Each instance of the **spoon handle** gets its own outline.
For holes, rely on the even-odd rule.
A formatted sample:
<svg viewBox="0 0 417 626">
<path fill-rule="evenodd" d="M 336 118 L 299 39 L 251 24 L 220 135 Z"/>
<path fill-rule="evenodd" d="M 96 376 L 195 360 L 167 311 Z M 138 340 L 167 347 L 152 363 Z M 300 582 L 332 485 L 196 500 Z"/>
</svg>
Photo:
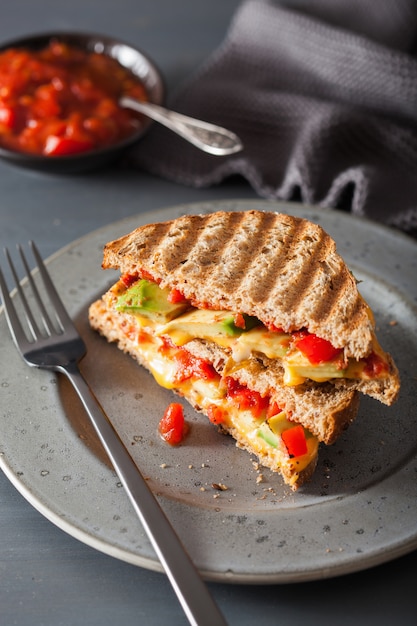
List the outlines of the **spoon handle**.
<svg viewBox="0 0 417 626">
<path fill-rule="evenodd" d="M 122 97 L 120 101 L 121 106 L 135 110 L 160 123 L 179 135 L 200 149 L 212 155 L 221 156 L 232 154 L 243 149 L 242 141 L 233 133 L 225 128 L 186 116 L 152 103 L 139 101 L 130 97 Z"/>
</svg>

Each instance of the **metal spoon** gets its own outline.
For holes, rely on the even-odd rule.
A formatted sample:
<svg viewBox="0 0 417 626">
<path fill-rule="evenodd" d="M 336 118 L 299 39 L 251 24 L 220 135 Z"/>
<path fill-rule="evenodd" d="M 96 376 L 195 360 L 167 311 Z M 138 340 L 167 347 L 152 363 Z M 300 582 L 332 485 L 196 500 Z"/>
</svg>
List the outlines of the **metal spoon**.
<svg viewBox="0 0 417 626">
<path fill-rule="evenodd" d="M 120 99 L 120 105 L 135 110 L 160 123 L 179 135 L 191 143 L 198 148 L 212 155 L 221 156 L 232 154 L 243 149 L 243 145 L 239 138 L 233 133 L 219 126 L 198 120 L 178 113 L 152 103 L 140 101 L 127 96 Z"/>
</svg>

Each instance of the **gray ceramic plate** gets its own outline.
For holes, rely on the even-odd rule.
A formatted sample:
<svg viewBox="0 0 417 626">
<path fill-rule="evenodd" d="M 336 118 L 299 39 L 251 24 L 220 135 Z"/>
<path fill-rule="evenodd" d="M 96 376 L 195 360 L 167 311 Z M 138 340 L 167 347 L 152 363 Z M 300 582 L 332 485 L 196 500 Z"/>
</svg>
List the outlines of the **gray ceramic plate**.
<svg viewBox="0 0 417 626">
<path fill-rule="evenodd" d="M 150 214 L 142 214 L 111 225 L 69 245 L 49 259 L 48 266 L 89 348 L 82 366 L 83 371 L 203 575 L 210 580 L 255 583 L 275 583 L 311 580 L 361 570 L 396 557 L 417 547 L 417 454 L 416 383 L 417 327 L 416 299 L 417 247 L 414 241 L 387 229 L 340 213 L 294 205 L 255 200 L 179 206 Z M 391 409 L 364 397 L 357 421 L 332 448 L 323 447 L 314 480 L 295 494 L 283 486 L 279 476 L 262 470 L 263 481 L 249 454 L 236 448 L 230 438 L 221 435 L 202 417 L 188 407 L 184 408 L 192 431 L 181 447 L 171 448 L 162 442 L 157 433 L 158 422 L 172 395 L 161 388 L 136 363 L 90 331 L 86 319 L 88 304 L 111 284 L 116 274 L 100 270 L 102 244 L 147 222 L 168 219 L 184 213 L 208 212 L 220 209 L 271 209 L 300 215 L 322 224 L 334 237 L 342 254 L 361 283 L 360 288 L 375 312 L 381 343 L 393 354 L 402 374 L 401 400 Z M 114 472 L 109 467 L 74 394 L 65 381 L 46 372 L 27 368 L 12 345 L 3 314 L 0 318 L 0 381 L 2 398 L 0 464 L 7 476 L 31 504 L 61 529 L 96 549 L 139 566 L 159 570 L 159 564 Z M 213 489 L 215 482 L 228 486 L 226 492 Z"/>
</svg>

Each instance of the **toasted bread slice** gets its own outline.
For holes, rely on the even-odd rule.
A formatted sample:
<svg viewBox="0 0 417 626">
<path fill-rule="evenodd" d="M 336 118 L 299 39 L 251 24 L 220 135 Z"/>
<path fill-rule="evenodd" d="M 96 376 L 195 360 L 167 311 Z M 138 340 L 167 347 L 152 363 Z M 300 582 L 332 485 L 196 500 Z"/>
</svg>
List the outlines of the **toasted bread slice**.
<svg viewBox="0 0 417 626">
<path fill-rule="evenodd" d="M 196 307 L 233 311 L 256 317 L 267 327 L 282 329 L 287 332 L 305 329 L 328 341 L 336 348 L 342 349 L 345 359 L 357 360 L 368 358 L 375 350 L 384 362 L 384 374 L 333 381 L 337 385 L 359 390 L 388 405 L 392 404 L 398 396 L 400 383 L 398 371 L 391 357 L 383 351 L 376 340 L 373 315 L 357 288 L 356 281 L 336 250 L 335 242 L 321 227 L 303 219 L 281 214 L 256 211 L 242 212 L 221 212 L 205 215 L 184 216 L 168 222 L 146 225 L 121 238 L 105 245 L 102 268 L 119 268 L 121 272 L 133 275 L 144 272 L 158 282 L 160 286 L 178 290 Z"/>
<path fill-rule="evenodd" d="M 374 325 L 369 309 L 358 291 L 355 279 L 336 250 L 335 242 L 321 227 L 301 218 L 269 212 L 248 211 L 244 212 L 220 212 L 204 215 L 187 215 L 168 222 L 146 225 L 121 238 L 106 245 L 104 251 L 103 268 L 115 268 L 131 274 L 144 269 L 165 287 L 176 288 L 192 301 L 214 309 L 236 311 L 256 317 L 268 327 L 274 326 L 289 331 L 305 328 L 344 350 L 346 355 L 356 358 L 367 356 L 371 350 Z"/>
</svg>

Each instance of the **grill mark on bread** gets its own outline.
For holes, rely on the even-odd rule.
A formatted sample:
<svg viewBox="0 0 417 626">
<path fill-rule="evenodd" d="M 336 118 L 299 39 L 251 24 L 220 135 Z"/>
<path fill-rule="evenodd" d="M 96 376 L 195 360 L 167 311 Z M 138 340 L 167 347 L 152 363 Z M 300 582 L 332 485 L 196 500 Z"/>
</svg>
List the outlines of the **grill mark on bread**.
<svg viewBox="0 0 417 626">
<path fill-rule="evenodd" d="M 201 228 L 194 223 L 202 220 L 197 219 L 190 222 L 188 215 L 175 221 L 170 223 L 170 227 L 163 237 L 160 238 L 158 249 L 155 254 L 155 260 L 154 262 L 158 264 L 162 262 L 166 267 L 167 271 L 171 271 L 185 263 L 190 252 L 197 244 Z"/>
<path fill-rule="evenodd" d="M 282 232 L 282 221 L 278 224 L 276 229 L 271 231 L 271 242 L 275 245 L 262 249 L 262 265 L 259 259 L 247 276 L 247 297 L 270 312 L 270 322 L 273 323 L 272 316 L 278 306 L 282 306 L 291 312 L 293 323 L 288 325 L 287 329 L 300 328 L 307 324 L 306 313 L 316 304 L 318 289 L 325 287 L 328 280 L 323 274 L 323 268 L 322 264 L 328 250 L 330 239 L 324 232 L 316 228 L 312 228 L 311 224 L 301 219 L 290 218 L 286 225 L 286 231 Z M 311 297 L 311 307 L 306 307 L 306 300 Z M 281 249 L 276 248 L 279 240 Z M 277 230 L 282 234 L 277 236 Z"/>
<path fill-rule="evenodd" d="M 267 296 L 275 303 L 278 292 L 280 294 L 281 302 L 288 310 L 292 311 L 294 316 L 298 317 L 297 310 L 301 307 L 306 308 L 303 302 L 306 293 L 315 284 L 314 279 L 319 269 L 318 264 L 324 244 L 323 237 L 313 238 L 309 231 L 309 224 L 303 221 L 295 222 L 286 242 L 288 249 L 284 256 L 285 262 L 281 262 L 278 268 L 275 283 L 271 285 L 271 294 Z M 306 250 L 306 240 L 309 242 Z"/>
<path fill-rule="evenodd" d="M 250 211 L 241 215 L 240 223 L 236 222 L 234 226 L 234 231 L 230 234 L 225 229 L 223 236 L 225 240 L 222 246 L 223 253 L 212 277 L 214 287 L 219 291 L 219 302 L 228 294 L 238 294 L 241 290 L 241 285 L 250 271 L 253 264 L 253 260 L 257 258 L 264 248 L 272 226 L 275 222 L 275 215 Z"/>
<path fill-rule="evenodd" d="M 339 272 L 338 275 L 332 276 L 329 279 L 328 289 L 321 299 L 316 299 L 315 307 L 311 311 L 311 318 L 324 323 L 330 321 L 339 302 L 344 299 L 349 304 L 345 319 L 349 319 L 350 326 L 354 326 L 358 321 L 358 317 L 363 315 L 360 298 L 356 297 L 354 301 L 349 299 L 349 294 L 351 291 L 351 283 L 353 279 L 348 272 Z"/>
<path fill-rule="evenodd" d="M 337 283 L 342 287 L 341 282 L 337 280 L 336 272 L 340 272 L 340 266 L 335 267 L 334 271 L 328 266 L 326 258 L 330 243 L 330 239 L 324 231 L 311 232 L 309 224 L 305 222 L 299 224 L 294 234 L 293 245 L 293 252 L 289 251 L 286 268 L 295 279 L 289 281 L 286 285 L 284 304 L 287 309 L 293 311 L 294 317 L 298 318 L 307 317 L 311 320 L 323 320 L 326 309 L 330 313 L 339 300 L 340 294 Z M 306 325 L 309 325 L 306 318 Z M 297 312 L 301 309 L 302 313 Z"/>
<path fill-rule="evenodd" d="M 239 224 L 243 219 L 242 213 L 230 212 L 222 216 L 217 213 L 204 216 L 194 216 L 190 225 L 191 231 L 194 231 L 193 244 L 185 249 L 178 249 L 176 253 L 176 261 L 163 258 L 164 265 L 172 269 L 170 284 L 178 285 L 189 284 L 213 283 L 213 277 L 222 264 L 221 260 L 230 238 L 224 234 L 232 232 L 239 228 Z"/>
<path fill-rule="evenodd" d="M 254 257 L 251 265 L 246 273 L 242 285 L 242 300 L 248 299 L 259 305 L 263 303 L 267 306 L 275 294 L 283 292 L 283 273 L 290 262 L 290 250 L 294 246 L 297 232 L 303 230 L 303 224 L 300 220 L 287 224 L 283 232 L 277 232 L 276 225 L 276 215 L 271 223 L 271 228 L 263 232 L 263 244 L 260 250 L 261 254 L 257 257 Z"/>
<path fill-rule="evenodd" d="M 139 228 L 129 234 L 114 241 L 107 243 L 104 248 L 104 257 L 102 265 L 104 269 L 120 267 L 123 272 L 128 272 L 135 273 L 138 269 L 137 258 L 147 259 L 151 258 L 155 249 L 169 228 L 169 223 L 157 223 L 155 224 L 150 224 L 141 229 Z"/>
</svg>

